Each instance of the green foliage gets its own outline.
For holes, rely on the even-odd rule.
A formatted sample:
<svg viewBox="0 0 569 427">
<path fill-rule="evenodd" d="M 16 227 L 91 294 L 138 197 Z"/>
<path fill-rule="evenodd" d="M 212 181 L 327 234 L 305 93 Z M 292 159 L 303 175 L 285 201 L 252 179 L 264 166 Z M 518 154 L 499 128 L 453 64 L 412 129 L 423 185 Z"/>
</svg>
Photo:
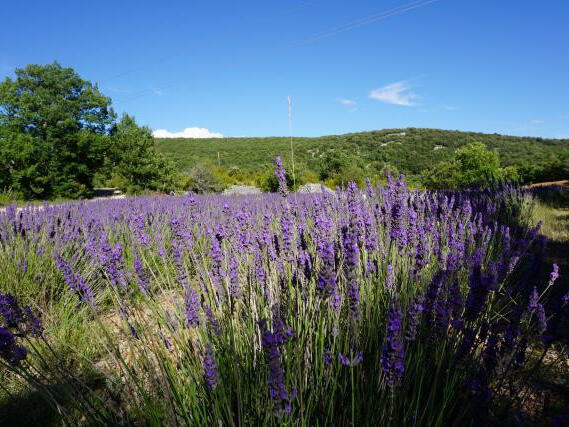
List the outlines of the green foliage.
<svg viewBox="0 0 569 427">
<path fill-rule="evenodd" d="M 222 185 L 218 177 L 216 177 L 211 168 L 204 164 L 199 163 L 194 166 L 187 176 L 187 180 L 183 187 L 184 190 L 188 190 L 199 194 L 219 192 L 222 188 Z"/>
<path fill-rule="evenodd" d="M 486 146 L 480 142 L 474 142 L 462 147 L 455 152 L 455 161 L 458 165 L 459 179 L 459 186 L 472 186 L 481 183 L 488 182 L 492 182 L 500 178 L 501 174 L 499 156 L 497 150 L 488 150 Z"/>
<path fill-rule="evenodd" d="M 56 62 L 48 65 L 31 65 L 15 70 L 16 79 L 6 78 L 0 85 L 0 189 L 9 188 L 26 199 L 78 198 L 90 196 L 95 182 L 111 184 L 131 193 L 150 191 L 168 192 L 177 189 L 193 188 L 201 192 L 210 192 L 235 184 L 254 185 L 270 191 L 275 187 L 272 162 L 276 155 L 283 155 L 286 170 L 292 170 L 286 155 L 290 149 L 288 138 L 247 138 L 154 140 L 148 128 L 138 126 L 133 118 L 126 115 L 116 124 L 110 98 L 102 95 L 97 86 L 83 79 L 71 68 L 64 68 Z M 566 140 L 555 140 L 412 128 L 294 139 L 296 186 L 309 182 L 322 182 L 331 187 L 344 187 L 350 179 L 362 186 L 366 176 L 379 183 L 387 173 L 395 176 L 404 172 L 410 184 L 420 186 L 454 188 L 492 179 L 506 179 L 523 183 L 558 180 L 569 176 L 569 146 Z M 490 149 L 485 152 L 469 144 L 479 140 Z M 503 162 L 503 168 L 496 168 L 498 154 Z"/>
<path fill-rule="evenodd" d="M 569 176 L 569 141 L 527 137 L 516 137 L 500 135 L 430 129 L 395 129 L 311 138 L 293 138 L 297 178 L 303 174 L 318 175 L 318 180 L 332 187 L 347 182 L 346 169 L 351 168 L 359 171 L 358 182 L 367 177 L 384 177 L 387 171 L 395 176 L 404 172 L 410 183 L 420 184 L 423 175 L 440 162 L 452 160 L 456 150 L 472 142 L 481 141 L 491 150 L 497 150 L 503 168 L 515 167 L 521 183 L 560 179 Z M 188 172 L 196 163 L 217 164 L 219 155 L 221 167 L 225 169 L 238 168 L 243 180 L 262 182 L 260 175 L 268 174 L 276 155 L 282 155 L 286 170 L 291 170 L 286 153 L 290 153 L 290 142 L 288 138 L 270 137 L 262 138 L 182 139 L 156 139 L 156 149 L 175 162 L 179 171 Z"/>
<path fill-rule="evenodd" d="M 146 191 L 171 191 L 175 189 L 177 177 L 172 163 L 162 155 L 155 152 L 153 138 L 149 128 L 138 126 L 132 116 L 124 115 L 117 124 L 110 100 L 99 91 L 96 85 L 84 80 L 71 68 L 64 68 L 57 63 L 47 65 L 29 65 L 22 69 L 16 69 L 16 80 L 6 78 L 0 85 L 0 188 L 10 188 L 26 199 L 76 198 L 90 196 L 94 181 L 111 183 L 130 193 L 140 193 Z"/>
<path fill-rule="evenodd" d="M 7 176 L 1 184 L 10 186 L 28 198 L 48 198 L 56 196 L 77 197 L 89 195 L 92 189 L 92 176 L 102 164 L 109 141 L 107 132 L 115 117 L 110 105 L 110 99 L 101 94 L 96 85 L 84 80 L 70 68 L 64 68 L 57 63 L 46 65 L 29 65 L 24 68 L 15 70 L 16 79 L 6 78 L 0 85 L 0 171 L 0 175 Z"/>
<path fill-rule="evenodd" d="M 274 192 L 272 193 L 278 192 L 279 184 L 278 180 L 274 174 L 275 173 L 271 171 L 266 174 L 265 179 L 261 187 L 262 190 L 266 192 Z M 285 175 L 287 186 L 289 190 L 294 190 L 294 183 L 293 179 L 292 174 L 287 171 L 286 170 Z"/>
<path fill-rule="evenodd" d="M 486 145 L 480 142 L 472 142 L 456 150 L 454 158 L 449 161 L 443 161 L 439 163 L 424 174 L 423 182 L 427 188 L 436 189 L 454 189 L 478 186 L 488 186 L 495 182 L 505 180 L 517 180 L 519 176 L 515 167 L 509 166 L 501 169 L 499 155 L 497 150 L 489 150 Z"/>
<path fill-rule="evenodd" d="M 23 200 L 24 198 L 23 194 L 17 192 L 10 188 L 5 188 L 2 190 L 0 190 L 0 208 L 11 204 L 17 201 Z"/>
<path fill-rule="evenodd" d="M 175 188 L 174 168 L 171 162 L 165 159 L 163 155 L 155 153 L 154 142 L 151 131 L 148 127 L 142 127 L 137 125 L 134 117 L 124 114 L 112 132 L 112 144 L 109 150 L 105 167 L 107 175 L 112 176 L 116 185 L 130 193 L 139 193 L 146 190 L 151 190 L 167 192 Z"/>
</svg>

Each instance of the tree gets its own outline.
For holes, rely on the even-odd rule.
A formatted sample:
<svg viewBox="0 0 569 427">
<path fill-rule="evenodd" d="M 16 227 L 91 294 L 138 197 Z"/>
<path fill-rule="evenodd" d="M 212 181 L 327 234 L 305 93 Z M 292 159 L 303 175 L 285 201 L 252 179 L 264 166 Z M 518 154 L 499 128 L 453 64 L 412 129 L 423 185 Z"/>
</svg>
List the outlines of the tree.
<svg viewBox="0 0 569 427">
<path fill-rule="evenodd" d="M 45 189 L 50 187 L 49 176 L 47 168 L 46 154 L 47 148 L 45 144 L 40 141 L 36 141 L 31 136 L 14 132 L 10 132 L 8 129 L 0 127 L 0 191 L 11 189 L 19 194 L 23 197 L 29 199 L 37 198 L 45 193 Z"/>
<path fill-rule="evenodd" d="M 110 99 L 102 94 L 97 86 L 83 79 L 71 68 L 64 68 L 55 62 L 48 65 L 30 65 L 15 70 L 16 79 L 6 78 L 0 85 L 0 143 L 2 152 L 16 153 L 15 161 L 8 167 L 3 163 L 1 172 L 9 174 L 13 185 L 20 188 L 27 197 L 46 198 L 54 196 L 79 197 L 91 193 L 93 175 L 102 166 L 109 143 L 108 133 L 115 118 Z"/>
<path fill-rule="evenodd" d="M 459 185 L 463 187 L 472 186 L 495 181 L 501 178 L 502 172 L 500 168 L 500 162 L 497 150 L 489 150 L 486 145 L 480 142 L 473 142 L 458 149 L 455 153 L 455 162 L 457 163 L 459 180 Z"/>
<path fill-rule="evenodd" d="M 518 180 L 517 169 L 510 167 L 504 169 L 500 167 L 500 162 L 498 153 L 494 150 L 489 150 L 482 142 L 473 142 L 462 147 L 456 150 L 452 160 L 440 162 L 424 174 L 423 178 L 423 182 L 428 188 L 435 189 L 453 189 L 477 186 L 485 186 L 500 180 Z"/>
<path fill-rule="evenodd" d="M 171 191 L 174 186 L 174 169 L 172 164 L 165 159 L 162 155 L 155 152 L 154 141 L 151 130 L 147 127 L 137 125 L 134 117 L 124 114 L 121 119 L 111 131 L 111 142 L 105 166 L 107 175 L 118 179 L 120 186 L 128 192 L 135 193 L 146 190 Z"/>
</svg>

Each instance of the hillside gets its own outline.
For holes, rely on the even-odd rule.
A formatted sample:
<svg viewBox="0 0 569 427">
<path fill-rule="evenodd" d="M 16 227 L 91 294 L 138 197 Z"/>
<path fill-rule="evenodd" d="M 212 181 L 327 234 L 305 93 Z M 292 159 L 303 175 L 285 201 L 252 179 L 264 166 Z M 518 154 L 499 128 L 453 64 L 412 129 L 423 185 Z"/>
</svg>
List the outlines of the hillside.
<svg viewBox="0 0 569 427">
<path fill-rule="evenodd" d="M 484 142 L 489 148 L 497 149 L 503 166 L 516 166 L 522 173 L 525 182 L 550 179 L 561 179 L 568 168 L 569 156 L 569 140 L 522 137 L 445 130 L 408 128 L 410 129 L 395 129 L 308 138 L 294 138 L 295 161 L 298 171 L 307 170 L 321 175 L 322 169 L 333 168 L 338 159 L 343 160 L 366 175 L 373 176 L 388 168 L 402 172 L 410 176 L 417 176 L 441 161 L 449 159 L 457 148 L 474 141 Z M 156 150 L 175 161 L 181 171 L 188 171 L 198 162 L 217 166 L 218 161 L 223 168 L 237 168 L 249 174 L 270 168 L 276 154 L 281 154 L 286 165 L 290 157 L 290 140 L 286 137 L 259 138 L 187 139 L 156 139 Z"/>
</svg>

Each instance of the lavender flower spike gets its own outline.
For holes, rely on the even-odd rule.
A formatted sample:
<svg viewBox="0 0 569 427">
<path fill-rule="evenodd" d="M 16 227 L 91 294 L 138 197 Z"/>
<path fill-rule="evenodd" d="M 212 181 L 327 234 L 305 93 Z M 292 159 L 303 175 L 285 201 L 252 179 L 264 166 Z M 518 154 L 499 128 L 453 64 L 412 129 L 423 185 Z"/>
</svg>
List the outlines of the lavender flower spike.
<svg viewBox="0 0 569 427">
<path fill-rule="evenodd" d="M 217 364 L 214 358 L 212 346 L 208 342 L 203 360 L 204 378 L 207 388 L 211 391 L 215 390 L 219 382 L 219 377 Z"/>
<path fill-rule="evenodd" d="M 286 173 L 284 168 L 282 164 L 282 160 L 280 156 L 277 156 L 274 161 L 276 167 L 274 172 L 279 184 L 279 193 L 284 197 L 286 197 L 288 193 L 288 188 L 286 180 Z"/>
<path fill-rule="evenodd" d="M 386 341 L 383 347 L 381 362 L 382 369 L 386 377 L 387 385 L 392 388 L 399 384 L 403 378 L 405 353 L 404 352 L 404 345 L 402 339 L 402 312 L 397 300 L 393 297 L 388 312 L 386 334 Z"/>
</svg>

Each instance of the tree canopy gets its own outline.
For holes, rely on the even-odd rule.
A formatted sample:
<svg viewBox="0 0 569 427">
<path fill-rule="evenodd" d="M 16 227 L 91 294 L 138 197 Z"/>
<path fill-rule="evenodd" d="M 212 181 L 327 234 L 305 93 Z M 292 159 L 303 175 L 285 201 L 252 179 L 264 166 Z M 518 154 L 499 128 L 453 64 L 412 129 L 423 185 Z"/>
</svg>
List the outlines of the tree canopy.
<svg viewBox="0 0 569 427">
<path fill-rule="evenodd" d="M 423 181 L 426 186 L 433 189 L 441 188 L 448 189 L 453 189 L 477 186 L 484 186 L 502 180 L 510 180 L 514 181 L 518 179 L 517 173 L 515 168 L 501 168 L 499 156 L 497 151 L 488 149 L 485 144 L 478 142 L 473 142 L 462 147 L 456 150 L 453 158 L 449 161 L 440 162 L 428 171 L 425 175 Z"/>
<path fill-rule="evenodd" d="M 73 198 L 89 196 L 92 192 L 95 176 L 106 180 L 116 176 L 125 189 L 135 191 L 146 189 L 164 189 L 173 180 L 167 175 L 173 171 L 169 163 L 154 151 L 153 139 L 149 129 L 137 125 L 133 117 L 125 116 L 117 124 L 115 114 L 111 106 L 111 99 L 100 92 L 97 85 L 83 79 L 71 68 L 66 68 L 55 62 L 47 65 L 29 65 L 15 70 L 15 78 L 6 78 L 0 85 L 0 191 L 9 188 L 27 199 L 62 197 Z"/>
<path fill-rule="evenodd" d="M 138 192 L 142 190 L 154 190 L 167 191 L 174 186 L 173 178 L 174 174 L 173 165 L 164 158 L 162 154 L 155 153 L 154 146 L 154 141 L 151 131 L 148 127 L 142 127 L 137 125 L 134 117 L 124 114 L 121 119 L 112 130 L 112 143 L 107 157 L 106 174 L 116 180 L 119 186 L 129 192 Z"/>
</svg>

